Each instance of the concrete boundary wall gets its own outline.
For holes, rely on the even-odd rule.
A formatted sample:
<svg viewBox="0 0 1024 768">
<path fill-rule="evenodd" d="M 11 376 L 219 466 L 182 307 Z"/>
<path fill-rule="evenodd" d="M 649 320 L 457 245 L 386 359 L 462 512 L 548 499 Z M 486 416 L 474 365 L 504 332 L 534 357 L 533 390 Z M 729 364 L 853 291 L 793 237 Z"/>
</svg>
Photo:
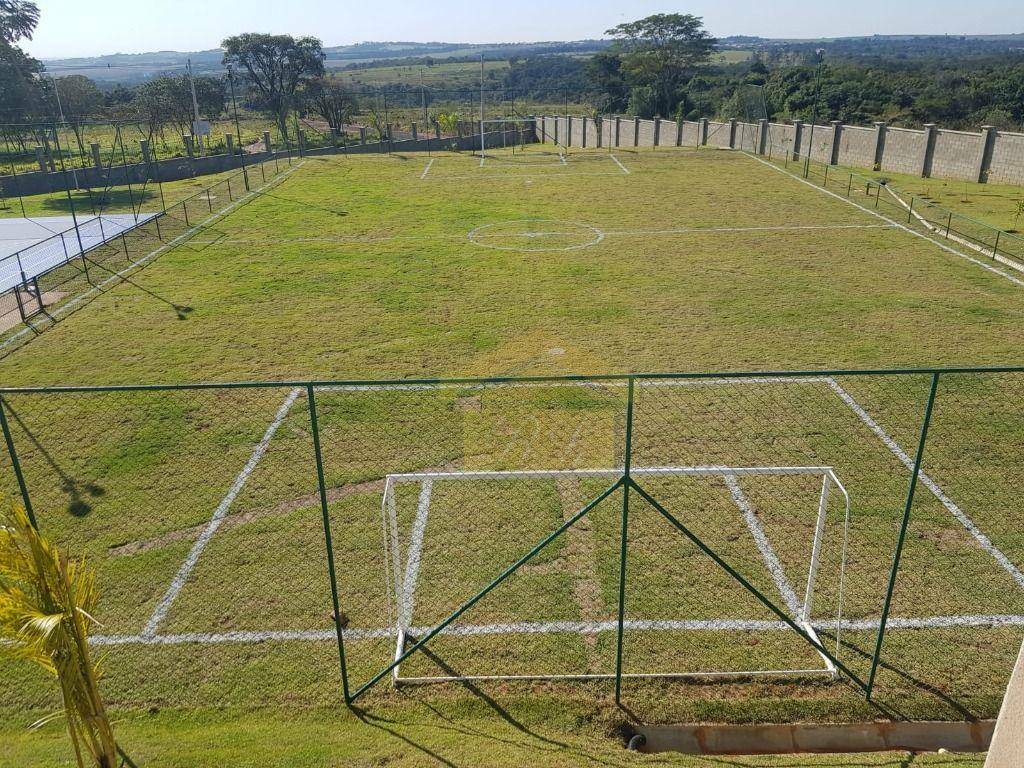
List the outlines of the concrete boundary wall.
<svg viewBox="0 0 1024 768">
<path fill-rule="evenodd" d="M 611 115 L 603 118 L 601 147 L 705 146 L 738 149 L 763 155 L 810 154 L 816 162 L 947 179 L 1014 184 L 1024 184 L 1024 133 L 1005 132 L 986 126 L 979 132 L 954 131 L 930 125 L 921 130 L 892 127 L 882 123 L 866 126 L 846 125 L 839 121 L 812 126 L 806 122 L 782 123 L 700 120 L 694 121 L 648 120 L 631 116 Z M 550 140 L 553 123 L 560 123 L 559 142 L 564 143 L 566 118 L 540 117 Z M 583 118 L 575 117 L 573 121 L 573 146 L 581 147 Z M 586 118 L 588 125 L 587 147 L 594 147 L 596 138 L 591 132 L 592 118 Z"/>
</svg>

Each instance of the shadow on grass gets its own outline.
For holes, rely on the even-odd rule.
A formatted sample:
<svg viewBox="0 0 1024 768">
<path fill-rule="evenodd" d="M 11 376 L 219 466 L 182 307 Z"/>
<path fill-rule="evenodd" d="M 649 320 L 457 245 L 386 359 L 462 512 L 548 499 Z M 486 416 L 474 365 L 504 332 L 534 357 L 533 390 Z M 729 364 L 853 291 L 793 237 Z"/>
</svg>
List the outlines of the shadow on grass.
<svg viewBox="0 0 1024 768">
<path fill-rule="evenodd" d="M 75 517 L 83 517 L 89 514 L 92 508 L 86 498 L 96 498 L 104 495 L 106 491 L 102 486 L 88 481 L 82 482 L 66 472 L 25 423 L 9 402 L 5 400 L 3 404 L 13 420 L 21 429 L 29 440 L 35 447 L 60 480 L 61 488 L 69 497 L 67 508 L 68 513 Z"/>
</svg>

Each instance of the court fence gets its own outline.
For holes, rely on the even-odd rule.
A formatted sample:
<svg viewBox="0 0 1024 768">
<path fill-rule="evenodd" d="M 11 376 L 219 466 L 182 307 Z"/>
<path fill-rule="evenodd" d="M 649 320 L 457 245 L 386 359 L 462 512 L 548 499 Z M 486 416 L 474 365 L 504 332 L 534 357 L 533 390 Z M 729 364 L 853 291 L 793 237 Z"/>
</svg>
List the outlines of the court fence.
<svg viewBox="0 0 1024 768">
<path fill-rule="evenodd" d="M 130 212 L 113 214 L 101 206 L 93 212 L 78 212 L 75 225 L 0 259 L 0 357 L 5 356 L 40 332 L 42 328 L 106 289 L 128 279 L 128 275 L 169 249 L 187 240 L 194 232 L 250 199 L 266 185 L 274 183 L 299 162 L 289 155 L 249 165 L 175 202 L 165 201 L 161 187 L 158 198 L 152 189 L 135 189 L 140 197 L 131 201 Z M 158 203 L 155 212 L 142 211 L 147 195 Z"/>
<path fill-rule="evenodd" d="M 767 159 L 827 190 L 914 228 L 942 238 L 960 247 L 964 247 L 1020 272 L 1024 272 L 1024 237 L 1017 233 L 1004 230 L 937 204 L 929 199 L 899 191 L 885 177 L 873 178 L 802 155 L 767 143 L 764 154 Z"/>
<path fill-rule="evenodd" d="M 639 695 L 656 679 L 730 681 L 730 696 L 764 696 L 764 685 L 795 686 L 801 701 L 865 699 L 928 718 L 994 715 L 1024 631 L 1024 539 L 1020 535 L 1024 445 L 1023 367 L 529 377 L 522 378 L 0 388 L 1 474 L 44 533 L 96 567 L 102 599 L 94 642 L 105 649 L 108 694 L 119 703 L 152 704 L 330 700 L 339 694 L 351 705 L 375 688 L 450 680 L 606 680 L 617 701 Z M 5 681 L 26 706 L 45 702 L 45 695 L 21 678 Z"/>
</svg>

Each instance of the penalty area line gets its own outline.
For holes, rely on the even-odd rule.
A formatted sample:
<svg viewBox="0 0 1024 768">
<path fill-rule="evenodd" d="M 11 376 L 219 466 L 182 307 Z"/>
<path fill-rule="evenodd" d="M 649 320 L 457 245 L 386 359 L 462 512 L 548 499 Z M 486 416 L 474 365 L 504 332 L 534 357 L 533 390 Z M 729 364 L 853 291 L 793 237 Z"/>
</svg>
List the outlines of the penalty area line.
<svg viewBox="0 0 1024 768">
<path fill-rule="evenodd" d="M 165 617 L 171 606 L 183 588 L 202 553 L 222 523 L 235 499 L 265 454 L 274 435 L 284 420 L 301 391 L 299 386 L 290 391 L 278 409 L 273 420 L 254 449 L 245 465 L 236 477 L 229 490 L 218 505 L 206 527 L 195 542 L 164 595 L 154 610 L 141 633 L 143 637 L 154 637 L 159 625 Z"/>
<path fill-rule="evenodd" d="M 615 154 L 610 154 L 609 156 L 618 166 L 624 174 L 628 175 L 631 173 L 620 161 Z"/>
</svg>

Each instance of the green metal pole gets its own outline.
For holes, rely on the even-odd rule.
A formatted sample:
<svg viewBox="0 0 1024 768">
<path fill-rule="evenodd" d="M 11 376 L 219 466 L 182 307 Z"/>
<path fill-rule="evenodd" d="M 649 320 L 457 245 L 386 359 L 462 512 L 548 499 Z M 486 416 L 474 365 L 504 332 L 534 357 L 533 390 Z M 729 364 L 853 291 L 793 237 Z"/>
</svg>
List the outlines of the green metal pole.
<svg viewBox="0 0 1024 768">
<path fill-rule="evenodd" d="M 884 604 L 870 670 L 866 692 L 870 701 L 878 666 L 901 557 L 918 479 L 940 375 L 937 371 L 932 376 L 930 389 L 919 437 L 918 445 L 907 494 L 897 542 L 893 557 Z"/>
<path fill-rule="evenodd" d="M 627 556 L 628 524 L 630 485 L 634 391 L 634 378 L 629 378 L 628 388 L 623 473 L 623 496 L 620 538 L 619 586 L 618 597 L 615 684 L 615 703 L 620 704 L 621 696 L 625 595 Z"/>
<path fill-rule="evenodd" d="M 346 704 L 351 703 L 353 697 L 350 696 L 338 591 L 324 473 L 313 384 L 306 384 L 317 473 L 318 486 L 324 531 L 334 616 L 344 700 Z"/>
<path fill-rule="evenodd" d="M 387 675 L 428 642 L 535 556 L 551 542 L 558 537 L 620 487 L 623 483 L 620 477 L 614 483 L 541 541 L 527 553 L 506 569 L 479 592 L 462 605 L 388 665 L 355 691 L 350 698 L 350 702 L 357 698 Z"/>
<path fill-rule="evenodd" d="M 838 659 L 821 643 L 813 638 L 782 609 L 777 606 L 741 574 L 669 512 L 655 499 L 634 481 L 629 480 L 634 490 L 678 530 L 759 601 L 822 655 L 834 664 L 836 668 L 856 684 L 866 690 L 868 685 Z"/>
<path fill-rule="evenodd" d="M 31 502 L 21 467 L 14 444 L 12 435 L 6 415 L 6 404 L 0 396 L 0 424 L 8 452 L 11 459 L 15 475 L 26 513 L 33 527 L 38 528 Z"/>
</svg>

